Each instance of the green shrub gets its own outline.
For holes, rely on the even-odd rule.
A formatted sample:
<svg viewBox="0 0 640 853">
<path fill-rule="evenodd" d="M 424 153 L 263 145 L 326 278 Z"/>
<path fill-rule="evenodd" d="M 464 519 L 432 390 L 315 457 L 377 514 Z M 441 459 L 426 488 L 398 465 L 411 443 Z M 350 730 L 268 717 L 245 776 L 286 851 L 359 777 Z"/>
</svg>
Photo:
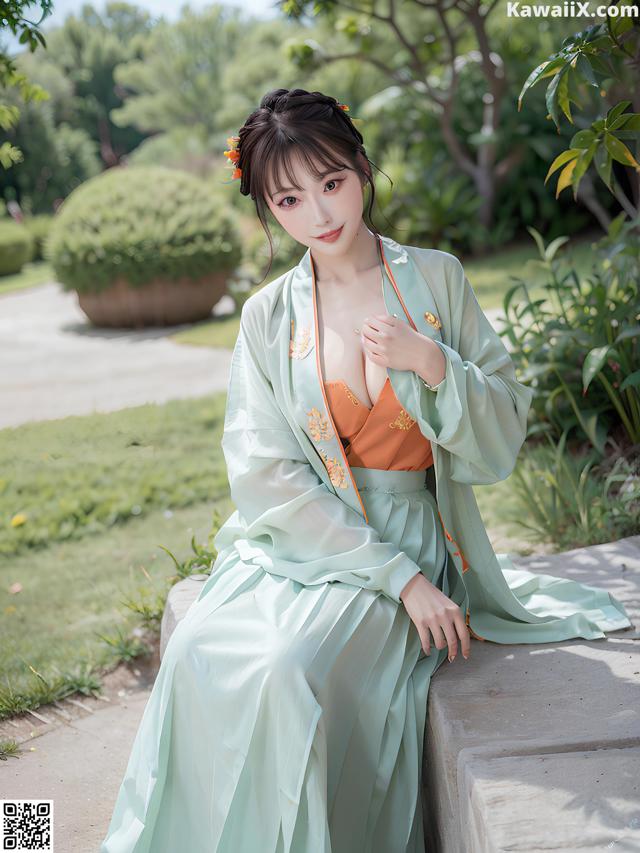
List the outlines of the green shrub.
<svg viewBox="0 0 640 853">
<path fill-rule="evenodd" d="M 600 455 L 605 455 L 609 443 L 618 453 L 617 444 L 634 446 L 640 442 L 640 347 L 640 267 L 637 260 L 640 255 L 640 235 L 637 222 L 624 222 L 622 215 L 612 222 L 607 236 L 593 246 L 595 258 L 591 273 L 582 279 L 574 269 L 565 267 L 555 256 L 566 237 L 559 238 L 545 247 L 539 234 L 532 228 L 549 281 L 543 285 L 547 298 L 532 300 L 525 282 L 521 280 L 504 297 L 504 312 L 508 322 L 503 334 L 510 338 L 514 359 L 524 381 L 529 381 L 536 392 L 532 405 L 536 432 L 548 432 L 556 439 L 565 431 L 578 442 L 588 441 Z M 513 299 L 524 292 L 524 299 Z"/>
<path fill-rule="evenodd" d="M 35 240 L 25 226 L 11 219 L 0 219 L 0 275 L 12 275 L 20 272 L 23 266 L 33 259 L 35 250 Z"/>
<path fill-rule="evenodd" d="M 54 218 L 51 214 L 41 214 L 33 216 L 25 217 L 23 222 L 24 226 L 30 233 L 34 240 L 35 248 L 32 260 L 43 260 L 44 256 L 44 246 L 51 229 Z"/>
<path fill-rule="evenodd" d="M 195 176 L 170 168 L 143 166 L 113 168 L 85 182 L 68 196 L 58 210 L 45 251 L 63 288 L 80 292 L 98 292 L 109 287 L 114 280 L 122 277 L 133 287 L 141 287 L 157 279 L 174 280 L 185 277 L 196 280 L 213 272 L 232 271 L 241 260 L 241 243 L 235 221 L 212 192 Z"/>
<path fill-rule="evenodd" d="M 613 541 L 636 534 L 640 525 L 640 455 L 630 452 L 627 457 L 614 453 L 603 459 L 594 448 L 566 452 L 566 430 L 557 443 L 548 434 L 545 441 L 534 446 L 529 442 L 513 472 L 512 485 L 515 497 L 513 505 L 507 509 L 507 517 L 529 531 L 531 542 L 553 542 L 560 551 Z"/>
</svg>

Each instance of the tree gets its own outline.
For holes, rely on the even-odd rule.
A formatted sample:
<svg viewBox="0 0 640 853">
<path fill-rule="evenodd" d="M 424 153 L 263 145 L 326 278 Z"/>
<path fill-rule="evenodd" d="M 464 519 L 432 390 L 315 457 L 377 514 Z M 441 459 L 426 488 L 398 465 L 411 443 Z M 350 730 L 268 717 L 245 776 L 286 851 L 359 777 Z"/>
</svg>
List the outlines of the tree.
<svg viewBox="0 0 640 853">
<path fill-rule="evenodd" d="M 19 43 L 28 45 L 33 54 L 39 43 L 46 48 L 46 40 L 38 28 L 44 19 L 51 14 L 52 0 L 40 0 L 35 4 L 29 0 L 4 0 L 0 20 L 0 30 L 9 30 L 15 35 L 19 34 Z M 48 97 L 46 92 L 42 87 L 31 84 L 26 76 L 18 71 L 13 61 L 4 49 L 0 49 L 0 85 L 3 90 L 16 89 L 19 93 L 20 99 L 25 103 L 32 101 L 44 100 Z M 15 126 L 19 118 L 20 110 L 17 105 L 7 103 L 3 97 L 0 101 L 0 127 L 7 130 Z M 6 141 L 0 145 L 0 166 L 8 170 L 13 164 L 22 160 L 22 151 Z M 26 8 L 36 5 L 42 9 L 42 15 L 39 21 L 33 22 L 24 17 L 23 13 Z"/>
<path fill-rule="evenodd" d="M 51 60 L 62 72 L 71 85 L 72 92 L 68 114 L 59 116 L 59 120 L 67 120 L 77 129 L 84 130 L 88 137 L 96 142 L 102 163 L 108 168 L 119 164 L 124 156 L 141 142 L 145 135 L 133 127 L 120 127 L 111 116 L 123 105 L 128 93 L 115 79 L 118 66 L 142 57 L 142 46 L 153 30 L 153 23 L 148 13 L 128 3 L 110 2 L 101 14 L 86 3 L 79 14 L 67 16 L 63 24 L 49 35 Z"/>
<path fill-rule="evenodd" d="M 339 0 L 280 0 L 278 5 L 287 16 L 300 18 L 307 14 L 326 16 L 333 24 L 336 32 L 354 46 L 353 50 L 332 52 L 309 40 L 291 47 L 291 55 L 303 68 L 348 59 L 355 59 L 372 65 L 385 73 L 390 83 L 399 88 L 412 90 L 429 102 L 450 155 L 460 170 L 471 178 L 481 200 L 479 219 L 486 228 L 492 224 L 497 187 L 506 180 L 524 155 L 523 144 L 504 146 L 499 133 L 502 107 L 507 89 L 507 67 L 489 32 L 488 22 L 498 0 L 486 4 L 479 0 L 409 0 L 400 6 L 395 0 L 350 2 Z M 477 64 L 484 81 L 480 126 L 472 138 L 461 135 L 454 121 L 455 105 L 462 69 L 469 63 Z M 386 38 L 394 42 L 392 61 L 381 59 L 380 43 Z"/>
<path fill-rule="evenodd" d="M 587 170 L 593 166 L 601 179 L 616 198 L 626 215 L 635 220 L 640 214 L 640 164 L 630 149 L 622 140 L 633 140 L 636 150 L 640 147 L 640 90 L 637 84 L 640 67 L 640 23 L 624 12 L 633 8 L 613 2 L 608 11 L 618 10 L 616 16 L 610 14 L 605 23 L 595 25 L 564 40 L 561 49 L 535 68 L 526 80 L 519 97 L 519 109 L 526 93 L 541 80 L 551 78 L 546 94 L 546 103 L 550 116 L 559 130 L 562 113 L 571 124 L 576 124 L 570 108 L 572 103 L 580 106 L 577 89 L 596 89 L 600 96 L 595 107 L 586 105 L 597 117 L 572 137 L 569 148 L 558 155 L 551 164 L 545 181 L 561 167 L 556 189 L 556 198 L 566 187 L 573 186 L 574 199 Z M 618 176 L 613 168 L 614 162 L 622 165 Z M 617 100 L 626 94 L 630 95 L 628 100 Z M 631 104 L 636 112 L 626 112 Z"/>
</svg>

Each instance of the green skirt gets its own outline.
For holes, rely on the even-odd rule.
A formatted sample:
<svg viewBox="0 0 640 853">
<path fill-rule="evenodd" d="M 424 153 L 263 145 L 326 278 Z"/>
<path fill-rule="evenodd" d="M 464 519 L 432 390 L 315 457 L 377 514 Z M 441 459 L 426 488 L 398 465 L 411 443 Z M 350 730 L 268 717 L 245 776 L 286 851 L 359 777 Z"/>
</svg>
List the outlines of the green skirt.
<svg viewBox="0 0 640 853">
<path fill-rule="evenodd" d="M 101 853 L 329 853 L 424 853 L 421 798 L 421 773 L 428 690 L 431 676 L 448 655 L 447 647 L 424 654 L 419 635 L 404 608 L 380 593 L 339 582 L 307 586 L 242 561 L 233 547 L 219 553 L 210 577 L 169 640 L 133 746 Z M 383 538 L 407 553 L 446 596 L 456 571 L 447 550 L 435 499 L 425 482 L 425 472 L 351 468 L 366 507 L 369 522 Z"/>
</svg>

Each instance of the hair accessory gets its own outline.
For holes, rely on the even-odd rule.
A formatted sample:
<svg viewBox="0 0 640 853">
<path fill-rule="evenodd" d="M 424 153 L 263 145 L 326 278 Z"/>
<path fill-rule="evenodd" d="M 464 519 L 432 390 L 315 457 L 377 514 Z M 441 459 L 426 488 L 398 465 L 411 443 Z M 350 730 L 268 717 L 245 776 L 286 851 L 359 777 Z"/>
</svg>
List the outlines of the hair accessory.
<svg viewBox="0 0 640 853">
<path fill-rule="evenodd" d="M 239 135 L 227 137 L 227 144 L 229 145 L 229 149 L 224 151 L 224 155 L 228 158 L 233 169 L 231 180 L 237 179 L 241 178 L 242 170 L 236 165 L 239 159 L 240 153 L 238 147 L 240 139 Z"/>
<path fill-rule="evenodd" d="M 353 125 L 357 127 L 361 125 L 363 121 L 362 119 L 354 118 L 350 116 L 350 120 Z M 349 106 L 345 104 L 337 104 L 338 108 L 339 108 L 346 112 L 349 111 Z"/>
</svg>

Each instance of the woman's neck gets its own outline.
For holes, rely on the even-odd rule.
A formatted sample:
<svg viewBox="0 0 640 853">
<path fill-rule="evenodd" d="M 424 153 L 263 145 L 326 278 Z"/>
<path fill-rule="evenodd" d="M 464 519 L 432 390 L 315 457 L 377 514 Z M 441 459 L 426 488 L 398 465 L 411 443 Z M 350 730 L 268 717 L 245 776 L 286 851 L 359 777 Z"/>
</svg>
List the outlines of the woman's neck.
<svg viewBox="0 0 640 853">
<path fill-rule="evenodd" d="M 311 249 L 311 256 L 314 267 L 317 283 L 332 286 L 349 286 L 360 276 L 379 265 L 379 259 L 377 243 L 379 239 L 362 222 L 360 227 L 348 249 L 342 254 L 338 256 L 319 255 Z"/>
</svg>

